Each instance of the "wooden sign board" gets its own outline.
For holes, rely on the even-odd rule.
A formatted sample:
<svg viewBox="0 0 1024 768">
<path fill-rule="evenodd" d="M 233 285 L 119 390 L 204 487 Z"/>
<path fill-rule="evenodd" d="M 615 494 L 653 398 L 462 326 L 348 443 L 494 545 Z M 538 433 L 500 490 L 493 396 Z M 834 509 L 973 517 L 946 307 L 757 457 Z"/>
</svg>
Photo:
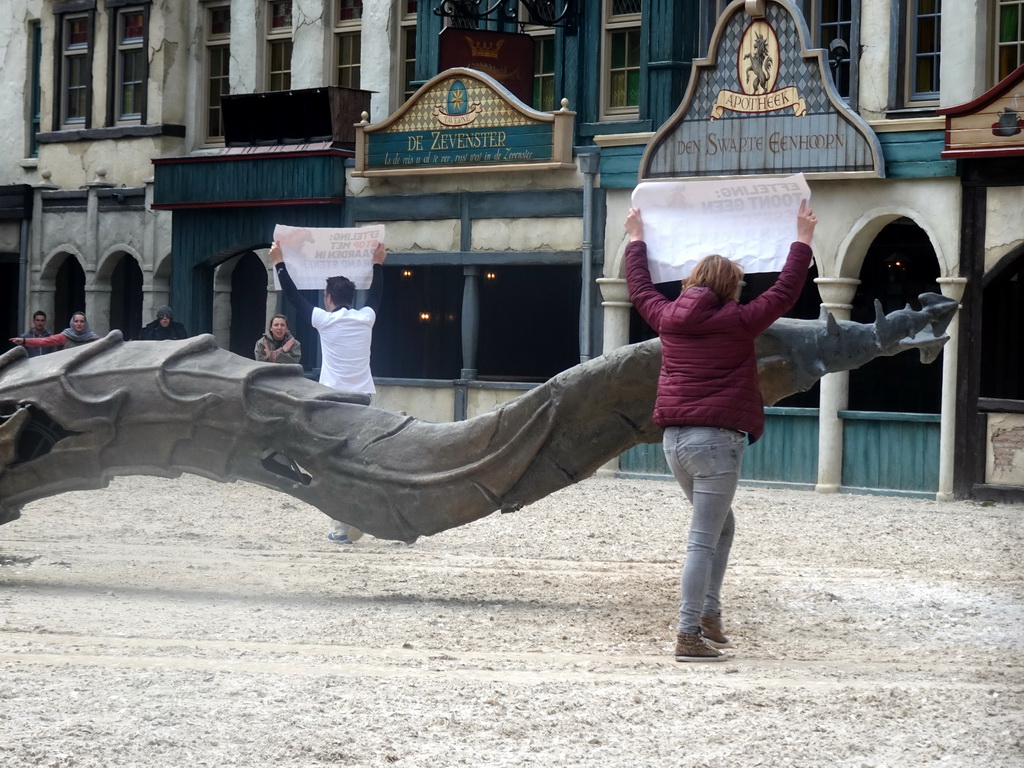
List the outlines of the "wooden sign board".
<svg viewBox="0 0 1024 768">
<path fill-rule="evenodd" d="M 945 115 L 946 121 L 945 149 L 942 153 L 943 158 L 968 158 L 1017 156 L 1024 155 L 1024 64 L 982 96 L 966 104 L 938 110 L 939 114 Z"/>
<path fill-rule="evenodd" d="M 808 50 L 809 31 L 799 11 L 783 0 L 735 0 L 725 9 L 712 36 L 708 58 L 695 61 L 688 88 L 680 107 L 652 138 L 640 163 L 639 180 L 760 175 L 787 175 L 802 173 L 811 178 L 883 177 L 880 143 L 863 118 L 850 110 L 834 87 L 822 49 Z"/>
<path fill-rule="evenodd" d="M 561 110 L 551 113 L 537 111 L 518 100 L 498 82 L 486 74 L 466 68 L 453 68 L 441 73 L 423 85 L 396 113 L 377 125 L 361 124 L 356 126 L 356 155 L 354 176 L 406 175 L 574 168 L 572 153 L 572 123 L 575 113 L 569 111 L 565 99 Z"/>
</svg>

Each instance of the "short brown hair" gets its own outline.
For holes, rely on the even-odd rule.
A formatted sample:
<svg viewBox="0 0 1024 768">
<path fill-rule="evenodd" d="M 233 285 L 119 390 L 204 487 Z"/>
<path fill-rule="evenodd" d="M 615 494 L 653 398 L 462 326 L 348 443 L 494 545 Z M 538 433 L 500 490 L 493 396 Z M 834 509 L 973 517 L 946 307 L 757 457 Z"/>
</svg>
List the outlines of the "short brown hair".
<svg viewBox="0 0 1024 768">
<path fill-rule="evenodd" d="M 723 303 L 736 298 L 738 289 L 744 273 L 741 267 L 734 262 L 718 254 L 713 254 L 703 258 L 697 265 L 689 276 L 682 283 L 683 292 L 692 287 L 706 287 L 711 289 Z"/>
<path fill-rule="evenodd" d="M 354 283 L 344 276 L 335 276 L 327 278 L 325 291 L 331 298 L 336 308 L 352 308 L 355 298 L 356 289 Z"/>
</svg>

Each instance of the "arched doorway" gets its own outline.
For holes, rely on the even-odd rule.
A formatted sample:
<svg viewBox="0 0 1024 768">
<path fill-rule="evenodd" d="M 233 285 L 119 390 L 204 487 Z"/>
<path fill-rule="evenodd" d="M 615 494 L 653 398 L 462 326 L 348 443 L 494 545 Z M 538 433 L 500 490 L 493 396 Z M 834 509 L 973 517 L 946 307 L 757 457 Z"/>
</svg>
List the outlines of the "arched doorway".
<svg viewBox="0 0 1024 768">
<path fill-rule="evenodd" d="M 68 326 L 72 313 L 80 311 L 86 311 L 85 273 L 78 261 L 73 255 L 67 254 L 57 271 L 54 283 L 54 317 L 52 323 L 54 332 L 59 332 Z"/>
<path fill-rule="evenodd" d="M 876 316 L 874 302 L 878 299 L 885 314 L 908 306 L 920 310 L 919 293 L 940 292 L 937 280 L 940 274 L 938 260 L 926 233 L 909 218 L 899 218 L 882 229 L 868 250 L 861 268 L 860 283 L 852 303 L 851 321 L 872 324 Z M 941 406 L 942 367 L 938 362 L 923 366 L 917 354 L 903 353 L 890 357 L 880 357 L 850 372 L 848 409 L 856 411 L 867 411 L 938 414 Z"/>
<path fill-rule="evenodd" d="M 128 254 L 122 254 L 110 276 L 110 329 L 119 329 L 126 340 L 135 339 L 143 324 L 142 308 L 143 304 L 143 274 L 135 258 Z"/>
<path fill-rule="evenodd" d="M 251 250 L 241 255 L 231 274 L 231 294 L 230 303 L 231 315 L 229 337 L 229 350 L 241 356 L 252 358 L 255 344 L 266 328 L 267 278 L 267 268 L 259 257 Z"/>
</svg>

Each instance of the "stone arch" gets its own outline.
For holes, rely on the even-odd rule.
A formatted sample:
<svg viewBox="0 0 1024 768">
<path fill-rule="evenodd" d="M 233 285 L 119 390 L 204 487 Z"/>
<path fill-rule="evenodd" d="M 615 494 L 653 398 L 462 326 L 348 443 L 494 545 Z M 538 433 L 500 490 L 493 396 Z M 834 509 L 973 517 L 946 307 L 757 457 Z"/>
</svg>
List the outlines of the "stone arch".
<svg viewBox="0 0 1024 768">
<path fill-rule="evenodd" d="M 944 252 L 935 228 L 921 215 L 920 211 L 904 206 L 891 206 L 869 210 L 861 215 L 853 224 L 837 249 L 835 269 L 835 277 L 858 278 L 869 249 L 885 227 L 900 219 L 908 219 L 924 232 L 930 243 L 939 265 L 939 277 L 956 276 L 959 262 L 958 254 L 948 254 Z"/>
<path fill-rule="evenodd" d="M 88 274 L 86 260 L 77 247 L 66 243 L 52 249 L 42 258 L 39 278 L 40 282 L 53 280 L 66 259 L 70 257 L 76 259 L 83 270 Z"/>
<path fill-rule="evenodd" d="M 857 279 L 858 283 L 851 301 L 850 320 L 869 324 L 875 320 L 877 302 L 887 314 L 908 305 L 919 308 L 917 296 L 925 292 L 940 293 L 939 281 L 947 268 L 941 255 L 934 229 L 929 230 L 919 213 L 903 208 L 868 213 L 847 239 L 848 247 L 840 256 L 840 275 Z M 940 365 L 922 365 L 916 356 L 906 354 L 876 359 L 849 373 L 849 405 L 850 410 L 935 414 L 941 412 L 942 390 L 942 370 Z"/>
<path fill-rule="evenodd" d="M 97 261 L 97 266 L 93 276 L 93 281 L 96 285 L 101 281 L 110 279 L 111 275 L 117 267 L 121 259 L 125 256 L 129 256 L 134 259 L 140 270 L 144 270 L 144 259 L 137 250 L 126 244 L 118 244 L 108 249 Z"/>
<path fill-rule="evenodd" d="M 99 258 L 93 278 L 92 290 L 96 306 L 105 305 L 107 313 L 106 319 L 109 329 L 120 329 L 125 339 L 133 339 L 144 323 L 144 305 L 145 301 L 143 259 L 135 249 L 123 244 L 111 248 Z"/>
<path fill-rule="evenodd" d="M 86 260 L 78 248 L 68 242 L 50 250 L 41 261 L 41 268 L 31 287 L 31 303 L 34 311 L 40 309 L 47 313 L 52 329 L 57 332 L 66 327 L 72 311 L 84 310 L 89 318 L 96 308 L 89 305 L 89 299 L 86 287 L 89 282 L 89 274 Z M 63 267 L 66 271 L 69 259 L 81 274 L 81 285 L 75 288 L 75 294 L 81 291 L 82 295 L 73 299 L 67 295 L 67 286 L 61 285 L 59 278 Z"/>
<path fill-rule="evenodd" d="M 246 246 L 221 252 L 215 260 L 210 262 L 214 264 L 213 287 L 213 334 L 222 348 L 231 349 L 232 307 L 232 292 L 235 269 L 248 254 L 254 254 L 263 265 L 266 271 L 266 299 L 263 316 L 268 317 L 277 311 L 277 296 L 272 265 L 267 255 L 269 249 L 267 246 L 259 247 Z"/>
</svg>

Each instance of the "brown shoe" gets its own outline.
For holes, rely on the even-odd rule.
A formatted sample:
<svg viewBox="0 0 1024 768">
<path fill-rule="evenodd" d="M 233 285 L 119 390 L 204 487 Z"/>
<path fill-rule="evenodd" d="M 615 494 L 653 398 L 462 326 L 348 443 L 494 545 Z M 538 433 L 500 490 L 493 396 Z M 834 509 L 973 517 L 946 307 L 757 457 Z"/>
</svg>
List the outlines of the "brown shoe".
<svg viewBox="0 0 1024 768">
<path fill-rule="evenodd" d="M 679 662 L 699 662 L 722 661 L 728 659 L 726 655 L 705 643 L 700 634 L 678 633 L 675 653 L 675 659 Z"/>
<path fill-rule="evenodd" d="M 724 634 L 722 622 L 720 617 L 708 615 L 700 615 L 700 623 L 701 635 L 706 642 L 717 648 L 726 648 L 732 646 L 731 639 Z"/>
</svg>

